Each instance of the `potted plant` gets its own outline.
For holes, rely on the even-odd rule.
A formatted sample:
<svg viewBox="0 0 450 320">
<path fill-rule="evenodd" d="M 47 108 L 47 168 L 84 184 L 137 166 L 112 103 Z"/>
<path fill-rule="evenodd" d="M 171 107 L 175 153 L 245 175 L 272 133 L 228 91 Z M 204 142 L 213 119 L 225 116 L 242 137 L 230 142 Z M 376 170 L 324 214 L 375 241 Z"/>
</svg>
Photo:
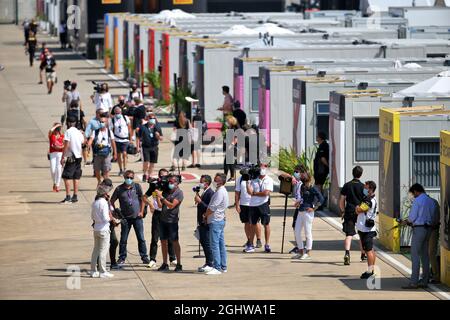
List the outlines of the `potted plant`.
<svg viewBox="0 0 450 320">
<path fill-rule="evenodd" d="M 104 51 L 105 65 L 105 69 L 112 69 L 112 61 L 114 54 L 112 49 L 110 48 L 105 48 Z"/>
<path fill-rule="evenodd" d="M 134 74 L 135 66 L 135 62 L 134 57 L 129 58 L 131 59 L 124 59 L 123 62 L 124 74 L 124 78 L 125 80 L 129 78 L 130 76 L 130 75 Z"/>
<path fill-rule="evenodd" d="M 156 71 L 148 71 L 150 72 L 145 73 L 144 77 L 146 81 L 150 87 L 153 91 L 153 97 L 157 98 L 158 99 L 160 98 L 161 78 L 160 73 Z"/>
</svg>

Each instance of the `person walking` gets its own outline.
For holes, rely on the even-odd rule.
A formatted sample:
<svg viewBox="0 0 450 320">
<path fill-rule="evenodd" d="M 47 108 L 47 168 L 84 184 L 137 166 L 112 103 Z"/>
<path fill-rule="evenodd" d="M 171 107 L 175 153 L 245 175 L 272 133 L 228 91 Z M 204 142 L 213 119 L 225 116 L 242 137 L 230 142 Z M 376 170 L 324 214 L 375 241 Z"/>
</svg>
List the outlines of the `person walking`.
<svg viewBox="0 0 450 320">
<path fill-rule="evenodd" d="M 77 89 L 77 83 L 73 81 L 72 81 L 67 89 L 65 86 L 63 93 L 62 100 L 62 102 L 66 104 L 66 111 L 64 112 L 68 112 L 71 106 L 72 101 L 77 101 L 79 106 L 80 110 L 82 110 L 81 97 L 80 93 Z"/>
<path fill-rule="evenodd" d="M 355 166 L 352 171 L 353 178 L 350 182 L 345 183 L 341 190 L 339 203 L 341 215 L 343 222 L 343 231 L 346 237 L 344 244 L 345 248 L 344 265 L 350 265 L 350 254 L 351 244 L 353 237 L 356 233 L 355 225 L 357 220 L 356 207 L 361 204 L 361 203 L 364 198 L 364 184 L 360 180 L 364 170 L 359 166 Z M 361 245 L 361 257 L 363 258 L 365 255 Z"/>
<path fill-rule="evenodd" d="M 235 181 L 235 173 L 237 150 L 237 137 L 234 135 L 239 128 L 239 125 L 237 119 L 231 115 L 226 117 L 226 129 L 224 133 L 223 146 L 223 150 L 225 155 L 224 160 L 224 173 L 226 177 L 230 171 L 230 177 L 227 181 Z M 228 135 L 232 135 L 229 138 Z"/>
<path fill-rule="evenodd" d="M 174 142 L 174 148 L 172 164 L 170 171 L 174 171 L 176 166 L 180 167 L 179 166 L 181 161 L 181 170 L 184 171 L 186 167 L 185 163 L 189 158 L 189 148 L 190 146 L 188 141 L 189 130 L 191 127 L 190 121 L 187 119 L 186 114 L 182 111 L 180 111 L 176 120 L 174 123 L 174 127 L 173 129 L 176 135 Z"/>
<path fill-rule="evenodd" d="M 163 135 L 162 130 L 158 122 L 154 113 L 150 113 L 147 118 L 148 122 L 140 126 L 137 131 L 137 135 L 138 139 L 137 144 L 138 152 L 140 148 L 140 143 L 142 143 L 143 163 L 143 181 L 145 182 L 152 177 L 155 164 L 158 163 L 159 144 L 163 139 Z"/>
<path fill-rule="evenodd" d="M 113 114 L 110 125 L 113 133 L 117 150 L 117 158 L 119 167 L 119 171 L 118 175 L 121 177 L 126 170 L 127 164 L 127 149 L 129 144 L 131 140 L 131 122 L 127 116 L 122 114 L 122 108 L 116 105 L 113 109 Z"/>
<path fill-rule="evenodd" d="M 48 134 L 49 142 L 49 157 L 50 163 L 51 173 L 53 184 L 53 192 L 59 192 L 60 182 L 61 182 L 62 170 L 61 161 L 63 153 L 64 147 L 64 135 L 62 132 L 62 125 L 59 123 L 54 123 L 53 127 L 49 130 Z"/>
<path fill-rule="evenodd" d="M 199 186 L 202 193 L 201 195 L 198 191 L 195 196 L 194 201 L 197 207 L 197 220 L 199 235 L 199 240 L 204 252 L 205 256 L 205 264 L 197 269 L 200 272 L 207 272 L 211 271 L 214 267 L 214 262 L 211 249 L 209 232 L 210 233 L 209 225 L 205 222 L 204 217 L 206 213 L 211 200 L 214 194 L 214 192 L 211 187 L 212 180 L 211 176 L 207 175 L 202 175 L 200 179 L 200 184 Z"/>
<path fill-rule="evenodd" d="M 222 86 L 222 93 L 224 97 L 224 101 L 222 105 L 222 106 L 217 109 L 218 110 L 223 112 L 223 116 L 224 118 L 228 115 L 233 113 L 233 106 L 234 100 L 231 94 L 230 95 L 230 90 L 229 86 Z"/>
<path fill-rule="evenodd" d="M 127 100 L 130 102 L 135 100 L 136 99 L 140 99 L 138 100 L 143 101 L 144 98 L 142 93 L 138 86 L 137 82 L 135 81 L 134 80 L 131 84 L 130 89 Z"/>
<path fill-rule="evenodd" d="M 120 208 L 123 219 L 121 219 L 121 236 L 119 246 L 119 258 L 118 265 L 124 265 L 127 255 L 127 242 L 130 231 L 133 227 L 138 241 L 138 248 L 141 259 L 144 264 L 148 265 L 150 261 L 148 257 L 144 233 L 144 225 L 143 221 L 144 217 L 143 193 L 140 185 L 134 182 L 135 176 L 134 171 L 128 169 L 124 174 L 124 182 L 115 189 L 110 201 L 112 206 L 115 208 L 115 202 L 119 199 Z"/>
<path fill-rule="evenodd" d="M 52 92 L 53 87 L 56 82 L 56 78 L 57 78 L 55 69 L 57 65 L 56 61 L 52 53 L 48 50 L 46 51 L 45 52 L 45 59 L 42 64 L 43 69 L 45 69 L 46 77 L 47 84 L 48 94 L 51 94 Z"/>
<path fill-rule="evenodd" d="M 323 186 L 325 183 L 329 174 L 329 145 L 326 140 L 327 138 L 325 132 L 319 132 L 316 138 L 316 140 L 319 145 L 316 152 L 314 160 L 314 178 L 315 184 L 319 191 L 323 194 Z M 323 205 L 320 209 L 318 210 L 323 210 Z M 324 205 L 325 203 L 321 204 Z"/>
<path fill-rule="evenodd" d="M 429 283 L 430 271 L 429 246 L 429 242 L 431 235 L 433 225 L 439 220 L 436 216 L 437 212 L 435 203 L 426 193 L 424 188 L 421 184 L 415 183 L 410 187 L 409 192 L 415 197 L 408 217 L 405 223 L 413 228 L 411 243 L 411 249 L 412 271 L 410 282 L 407 286 L 401 287 L 404 289 L 410 289 L 427 288 Z M 420 268 L 422 265 L 422 282 L 419 282 Z"/>
<path fill-rule="evenodd" d="M 183 192 L 179 187 L 179 181 L 177 176 L 169 175 L 168 178 L 168 191 L 155 190 L 158 204 L 158 207 L 162 208 L 162 211 L 160 223 L 160 235 L 163 261 L 162 265 L 158 268 L 158 271 L 169 271 L 168 258 L 168 242 L 172 241 L 177 261 L 174 271 L 177 272 L 182 272 L 181 257 L 181 248 L 179 242 L 179 224 L 180 207 L 184 197 Z"/>
<path fill-rule="evenodd" d="M 143 197 L 144 203 L 149 205 L 152 215 L 151 243 L 150 246 L 150 263 L 146 266 L 149 268 L 154 268 L 158 262 L 156 258 L 158 249 L 158 243 L 160 239 L 160 226 L 161 222 L 162 208 L 158 204 L 157 197 L 156 193 L 152 192 L 152 188 L 149 188 Z M 170 265 L 176 266 L 177 262 L 174 250 L 172 241 L 168 241 L 168 250 Z M 159 169 L 158 176 L 158 183 L 163 184 L 163 180 L 165 180 L 169 174 L 168 170 L 164 169 Z"/>
<path fill-rule="evenodd" d="M 298 163 L 294 169 L 293 177 L 291 175 L 293 186 L 294 205 L 295 209 L 293 217 L 293 221 L 292 226 L 294 234 L 295 240 L 295 244 L 294 248 L 289 251 L 290 254 L 299 254 L 299 249 L 297 245 L 298 241 L 297 239 L 297 235 L 295 231 L 296 222 L 298 217 L 299 209 L 303 201 L 301 193 L 301 188 L 303 184 L 302 180 L 305 180 L 305 173 L 307 172 L 304 166 Z"/>
<path fill-rule="evenodd" d="M 63 21 L 62 20 L 59 26 L 59 35 L 60 39 L 61 49 L 65 50 L 67 47 L 67 24 Z"/>
<path fill-rule="evenodd" d="M 213 257 L 214 265 L 212 270 L 205 273 L 208 275 L 219 275 L 227 272 L 227 254 L 226 250 L 224 232 L 226 217 L 226 209 L 228 208 L 229 200 L 227 191 L 225 187 L 226 181 L 226 176 L 222 173 L 217 173 L 214 179 L 214 182 L 216 191 L 212 197 L 207 210 L 204 216 L 206 222 L 209 226 L 209 236 L 211 252 Z"/>
<path fill-rule="evenodd" d="M 40 64 L 39 67 L 39 80 L 38 84 L 43 84 L 43 74 L 44 70 L 45 54 L 48 49 L 45 42 L 44 41 L 41 45 L 41 49 L 39 57 Z"/>
<path fill-rule="evenodd" d="M 374 270 L 376 259 L 376 254 L 373 247 L 373 240 L 377 235 L 375 223 L 375 219 L 377 214 L 377 201 L 375 196 L 376 184 L 374 181 L 366 181 L 363 192 L 365 197 L 364 202 L 356 207 L 356 212 L 358 215 L 356 225 L 363 249 L 366 253 L 368 266 L 367 271 L 362 274 L 360 278 L 363 279 L 367 279 L 374 275 L 375 270 Z M 366 203 L 371 205 L 362 205 Z"/>
<path fill-rule="evenodd" d="M 112 168 L 111 159 L 111 151 L 113 155 L 112 157 L 115 161 L 117 158 L 117 152 L 114 135 L 112 131 L 109 127 L 106 118 L 102 118 L 102 128 L 96 130 L 92 132 L 90 138 L 88 142 L 88 146 L 92 147 L 94 158 L 94 172 L 97 179 L 99 185 L 102 179 L 107 179 Z"/>
<path fill-rule="evenodd" d="M 29 62 L 31 68 L 33 66 L 36 49 L 37 45 L 37 41 L 36 34 L 32 31 L 30 31 L 29 34 L 27 44 L 27 50 L 29 57 Z"/>
<path fill-rule="evenodd" d="M 194 115 L 192 126 L 189 130 L 189 137 L 191 149 L 191 151 L 192 163 L 186 168 L 199 168 L 201 167 L 200 163 L 201 140 L 200 139 L 202 135 L 202 118 L 200 115 L 196 115 L 195 117 Z"/>
<path fill-rule="evenodd" d="M 313 242 L 312 228 L 315 211 L 324 203 L 324 199 L 321 193 L 315 189 L 312 183 L 311 178 L 308 173 L 304 172 L 303 175 L 302 185 L 300 186 L 301 200 L 298 207 L 298 215 L 295 226 L 295 232 L 297 244 L 299 251 L 297 255 L 292 258 L 294 259 L 307 260 L 311 260 L 311 253 Z M 304 231 L 306 240 L 306 246 L 304 245 L 302 232 Z"/>
<path fill-rule="evenodd" d="M 110 221 L 113 219 L 108 201 L 109 197 L 108 194 L 112 188 L 106 185 L 99 185 L 97 189 L 97 194 L 94 202 L 91 208 L 91 217 L 93 221 L 94 246 L 91 258 L 91 272 L 90 270 L 91 277 L 110 278 L 115 276 L 111 273 L 106 270 L 106 256 L 107 256 L 110 243 Z"/>
</svg>

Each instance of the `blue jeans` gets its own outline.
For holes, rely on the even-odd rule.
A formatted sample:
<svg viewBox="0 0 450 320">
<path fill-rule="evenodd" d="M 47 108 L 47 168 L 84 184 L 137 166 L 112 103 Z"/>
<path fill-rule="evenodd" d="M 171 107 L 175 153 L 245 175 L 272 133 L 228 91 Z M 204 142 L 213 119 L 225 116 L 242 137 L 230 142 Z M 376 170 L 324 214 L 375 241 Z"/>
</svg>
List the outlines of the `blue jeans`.
<svg viewBox="0 0 450 320">
<path fill-rule="evenodd" d="M 214 264 L 211 250 L 210 241 L 210 226 L 206 224 L 203 224 L 199 225 L 199 234 L 200 242 L 204 252 L 205 256 L 205 262 L 207 266 L 213 267 Z"/>
<path fill-rule="evenodd" d="M 214 268 L 220 271 L 227 269 L 227 256 L 225 244 L 224 233 L 225 221 L 221 221 L 219 222 L 213 222 L 209 224 L 210 232 L 210 245 L 214 264 Z"/>
<path fill-rule="evenodd" d="M 148 260 L 147 250 L 144 235 L 144 226 L 142 218 L 134 218 L 129 219 L 121 219 L 121 236 L 119 248 L 119 260 L 125 260 L 127 256 L 127 240 L 132 226 L 135 232 L 138 242 L 138 248 L 140 256 L 143 261 Z"/>
</svg>

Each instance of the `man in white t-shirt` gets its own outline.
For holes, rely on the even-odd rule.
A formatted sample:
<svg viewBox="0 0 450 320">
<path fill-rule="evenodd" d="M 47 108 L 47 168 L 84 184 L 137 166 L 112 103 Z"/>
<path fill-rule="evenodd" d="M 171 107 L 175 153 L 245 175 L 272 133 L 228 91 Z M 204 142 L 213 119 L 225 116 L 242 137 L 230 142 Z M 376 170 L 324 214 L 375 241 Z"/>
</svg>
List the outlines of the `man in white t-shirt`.
<svg viewBox="0 0 450 320">
<path fill-rule="evenodd" d="M 374 275 L 374 268 L 376 257 L 375 251 L 373 249 L 373 240 L 377 235 L 376 231 L 375 220 L 377 213 L 377 201 L 375 197 L 376 183 L 372 181 L 366 181 L 364 187 L 364 195 L 365 197 L 361 205 L 356 207 L 357 219 L 356 226 L 360 239 L 362 247 L 367 256 L 368 270 L 361 275 L 361 279 L 367 279 Z"/>
<path fill-rule="evenodd" d="M 61 164 L 64 168 L 62 175 L 65 184 L 66 196 L 62 203 L 74 203 L 78 201 L 77 194 L 80 180 L 82 173 L 81 165 L 82 159 L 82 144 L 86 141 L 81 131 L 76 128 L 77 119 L 71 116 L 67 120 L 67 125 L 69 129 L 65 132 L 63 156 L 61 160 Z M 73 181 L 74 192 L 72 197 L 70 197 L 70 180 Z"/>
<path fill-rule="evenodd" d="M 117 153 L 115 141 L 114 134 L 110 128 L 109 130 L 108 122 L 107 118 L 101 118 L 101 122 L 103 125 L 101 129 L 94 130 L 91 134 L 88 142 L 88 146 L 92 147 L 94 156 L 93 160 L 93 166 L 95 175 L 99 185 L 101 180 L 109 178 L 109 173 L 112 167 L 111 160 L 111 150 L 113 155 L 113 159 L 116 160 L 117 158 Z"/>
<path fill-rule="evenodd" d="M 260 173 L 259 178 L 247 182 L 246 188 L 249 195 L 251 195 L 250 204 L 250 221 L 252 225 L 250 239 L 252 244 L 256 233 L 256 225 L 260 220 L 265 230 L 265 252 L 270 253 L 271 251 L 269 243 L 270 237 L 270 208 L 269 204 L 270 194 L 273 190 L 273 179 L 267 175 L 268 168 L 268 164 L 260 164 Z M 254 248 L 250 247 L 246 252 L 254 252 Z"/>
<path fill-rule="evenodd" d="M 122 176 L 126 170 L 127 164 L 127 149 L 129 144 L 131 140 L 131 122 L 128 116 L 122 114 L 122 110 L 119 106 L 115 106 L 113 110 L 113 116 L 111 119 L 110 127 L 113 132 L 116 146 L 117 150 L 117 156 L 119 168 L 119 176 Z"/>
<path fill-rule="evenodd" d="M 241 223 L 245 224 L 244 225 L 244 229 L 247 240 L 245 246 L 244 253 L 252 250 L 254 251 L 254 246 L 250 239 L 251 237 L 252 224 L 250 222 L 250 203 L 251 197 L 248 193 L 246 188 L 247 182 L 243 180 L 242 175 L 236 180 L 235 193 L 235 208 L 240 217 Z M 259 222 L 256 226 L 256 233 L 257 241 L 256 248 L 262 247 L 261 238 L 261 225 Z"/>
</svg>

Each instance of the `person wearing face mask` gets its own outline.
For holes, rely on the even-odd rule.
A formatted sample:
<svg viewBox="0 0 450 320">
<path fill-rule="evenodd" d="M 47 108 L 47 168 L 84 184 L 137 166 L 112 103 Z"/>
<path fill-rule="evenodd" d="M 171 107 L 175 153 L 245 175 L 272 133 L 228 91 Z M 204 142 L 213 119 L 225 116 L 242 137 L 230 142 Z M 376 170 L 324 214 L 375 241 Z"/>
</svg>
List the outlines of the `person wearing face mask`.
<svg viewBox="0 0 450 320">
<path fill-rule="evenodd" d="M 299 250 L 297 255 L 291 258 L 295 259 L 306 260 L 311 260 L 311 252 L 313 243 L 312 226 L 314 218 L 314 213 L 324 201 L 322 194 L 314 188 L 309 174 L 306 172 L 302 174 L 302 184 L 300 188 L 301 200 L 298 204 L 298 214 L 295 226 L 295 236 Z M 306 246 L 304 245 L 302 233 L 304 230 L 306 241 Z"/>
<path fill-rule="evenodd" d="M 406 286 L 402 287 L 404 289 L 411 289 L 426 288 L 428 285 L 430 274 L 429 242 L 432 232 L 433 226 L 437 224 L 439 220 L 439 213 L 436 209 L 436 202 L 427 195 L 423 186 L 417 183 L 410 187 L 409 192 L 415 197 L 407 220 L 403 222 L 412 227 L 413 229 L 411 243 L 411 249 L 412 271 L 410 283 Z M 422 282 L 419 283 L 420 268 L 422 264 Z"/>
<path fill-rule="evenodd" d="M 137 183 L 134 182 L 135 174 L 133 170 L 127 170 L 124 174 L 124 182 L 115 189 L 110 201 L 111 205 L 115 208 L 115 202 L 119 199 L 121 214 L 123 217 L 121 220 L 121 235 L 119 245 L 119 258 L 118 262 L 119 266 L 125 263 L 127 255 L 127 242 L 130 230 L 134 228 L 138 243 L 138 250 L 143 264 L 147 265 L 151 262 L 148 257 L 146 243 L 144 233 L 144 225 L 143 221 L 145 209 L 144 211 L 143 193 L 141 186 Z"/>
<path fill-rule="evenodd" d="M 45 59 L 41 65 L 45 70 L 47 82 L 48 95 L 49 94 L 53 93 L 52 92 L 53 87 L 56 81 L 56 72 L 55 70 L 57 65 L 54 57 L 51 52 L 48 50 L 46 51 L 45 52 Z"/>
<path fill-rule="evenodd" d="M 100 129 L 93 131 L 88 142 L 88 146 L 93 148 L 94 160 L 94 172 L 99 185 L 102 179 L 107 179 L 111 170 L 112 166 L 111 161 L 111 150 L 113 155 L 113 159 L 116 160 L 117 158 L 117 152 L 114 135 L 112 131 L 107 125 L 107 119 L 102 117 L 101 121 L 102 125 Z"/>
<path fill-rule="evenodd" d="M 153 193 L 151 188 L 149 188 L 143 197 L 144 205 L 149 205 L 152 216 L 151 242 L 150 247 L 150 263 L 146 266 L 149 268 L 153 268 L 156 266 L 157 262 L 156 258 L 158 249 L 158 244 L 160 237 L 160 227 L 162 211 L 158 204 L 156 194 Z M 168 241 L 168 251 L 170 263 L 171 265 L 176 266 L 177 262 L 174 250 L 172 241 Z M 168 176 L 169 174 L 168 170 L 164 169 L 160 169 L 158 173 L 158 178 L 161 183 L 163 178 Z"/>
<path fill-rule="evenodd" d="M 53 184 L 53 192 L 59 192 L 59 188 L 61 180 L 62 170 L 61 162 L 64 146 L 64 135 L 61 131 L 62 125 L 59 123 L 54 123 L 54 126 L 50 130 L 48 134 L 49 142 L 50 146 L 49 147 L 49 157 L 50 163 L 51 173 Z"/>
<path fill-rule="evenodd" d="M 294 172 L 292 177 L 292 181 L 294 188 L 294 193 L 293 191 L 294 199 L 294 203 L 295 211 L 294 211 L 292 227 L 294 232 L 294 236 L 297 244 L 298 242 L 296 236 L 295 229 L 296 221 L 298 216 L 299 208 L 303 201 L 301 194 L 302 179 L 304 179 L 304 175 L 306 172 L 306 168 L 300 164 L 295 167 Z M 296 244 L 295 247 L 289 251 L 290 254 L 299 254 L 299 249 Z"/>
<path fill-rule="evenodd" d="M 95 92 L 91 97 L 93 101 L 93 102 L 96 106 L 96 112 L 98 109 L 102 113 L 110 113 L 113 106 L 113 101 L 110 93 L 109 92 L 109 87 L 107 83 L 102 83 L 101 86 L 100 92 Z"/>
<path fill-rule="evenodd" d="M 106 270 L 106 258 L 110 244 L 110 237 L 111 233 L 110 228 L 110 221 L 113 219 L 108 201 L 109 197 L 108 193 L 112 190 L 112 182 L 111 185 L 101 184 L 97 187 L 97 195 L 91 207 L 91 217 L 93 221 L 94 246 L 91 258 L 91 269 L 90 274 L 92 278 L 100 277 L 101 278 L 111 278 L 115 276 Z"/>
<path fill-rule="evenodd" d="M 226 209 L 228 208 L 229 200 L 227 191 L 225 187 L 227 176 L 222 173 L 217 173 L 214 179 L 214 187 L 216 191 L 212 197 L 205 214 L 204 213 L 204 218 L 209 227 L 209 232 L 210 248 L 213 259 L 213 269 L 205 273 L 208 275 L 219 275 L 227 272 L 227 255 L 225 243 L 224 232 L 226 217 Z"/>
<path fill-rule="evenodd" d="M 127 164 L 127 147 L 131 140 L 131 123 L 128 117 L 122 114 L 122 110 L 119 106 L 115 106 L 113 110 L 114 114 L 111 120 L 111 128 L 113 132 L 115 140 L 117 151 L 117 156 L 119 168 L 119 173 L 117 174 L 121 177 L 126 170 Z"/>
<path fill-rule="evenodd" d="M 153 175 L 154 165 L 158 162 L 159 144 L 163 137 L 162 129 L 158 123 L 156 117 L 154 113 L 149 113 L 148 118 L 147 116 L 148 122 L 142 125 L 138 128 L 136 133 L 138 140 L 136 143 L 139 152 L 140 144 L 142 144 L 143 163 L 143 181 L 146 182 Z"/>
<path fill-rule="evenodd" d="M 214 266 L 213 263 L 213 259 L 210 245 L 209 232 L 209 225 L 205 221 L 203 217 L 205 215 L 211 200 L 214 194 L 214 192 L 211 187 L 212 178 L 208 175 L 202 175 L 200 181 L 200 187 L 203 193 L 196 193 L 194 200 L 197 207 L 197 221 L 199 233 L 200 243 L 203 249 L 205 256 L 205 264 L 201 267 L 197 268 L 199 272 L 208 272 L 212 270 Z"/>
<path fill-rule="evenodd" d="M 269 200 L 270 194 L 273 190 L 273 179 L 267 175 L 268 164 L 260 164 L 260 174 L 258 178 L 247 182 L 247 192 L 251 195 L 250 204 L 250 221 L 252 225 L 250 238 L 250 242 L 253 243 L 256 232 L 256 226 L 259 220 L 264 227 L 265 239 L 265 244 L 264 249 L 267 254 L 271 252 L 269 241 L 270 239 L 270 211 Z M 253 252 L 255 251 L 254 247 L 246 251 L 247 252 Z"/>
<path fill-rule="evenodd" d="M 135 99 L 143 100 L 143 95 L 141 91 L 138 87 L 137 82 L 133 82 L 131 85 L 127 100 L 129 101 L 133 101 Z"/>
<path fill-rule="evenodd" d="M 101 119 L 109 117 L 110 116 L 106 113 L 101 112 L 101 110 L 96 110 L 95 117 L 93 118 L 87 123 L 86 128 L 84 134 L 87 141 L 90 137 L 93 131 L 100 129 L 104 126 L 104 125 Z M 88 161 L 84 164 L 87 165 L 92 165 L 92 161 Z M 90 153 L 90 149 L 87 145 L 86 150 L 88 154 Z"/>
<path fill-rule="evenodd" d="M 177 260 L 177 264 L 174 270 L 176 272 L 182 272 L 181 257 L 181 248 L 179 242 L 179 233 L 178 235 L 179 225 L 180 206 L 184 198 L 183 191 L 178 187 L 179 182 L 177 176 L 171 175 L 167 178 L 169 182 L 167 191 L 156 190 L 155 192 L 157 199 L 158 207 L 162 208 L 162 211 L 160 223 L 160 235 L 163 261 L 162 265 L 158 268 L 158 271 L 169 271 L 168 258 L 168 241 L 172 241 L 174 247 Z"/>
<path fill-rule="evenodd" d="M 373 240 L 377 235 L 376 231 L 375 220 L 377 213 L 377 201 L 375 196 L 376 184 L 374 181 L 366 181 L 364 187 L 364 194 L 365 198 L 362 204 L 356 207 L 356 212 L 358 215 L 356 225 L 362 246 L 366 254 L 368 267 L 367 271 L 362 274 L 360 278 L 363 279 L 367 279 L 374 275 L 374 270 L 376 255 L 373 246 Z M 368 202 L 368 206 L 364 204 Z"/>
</svg>

